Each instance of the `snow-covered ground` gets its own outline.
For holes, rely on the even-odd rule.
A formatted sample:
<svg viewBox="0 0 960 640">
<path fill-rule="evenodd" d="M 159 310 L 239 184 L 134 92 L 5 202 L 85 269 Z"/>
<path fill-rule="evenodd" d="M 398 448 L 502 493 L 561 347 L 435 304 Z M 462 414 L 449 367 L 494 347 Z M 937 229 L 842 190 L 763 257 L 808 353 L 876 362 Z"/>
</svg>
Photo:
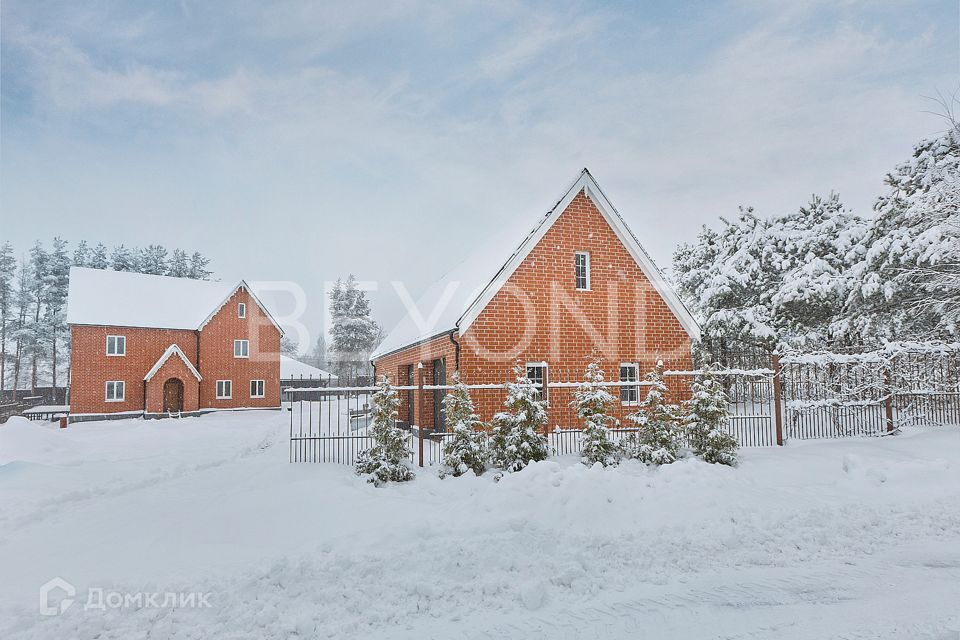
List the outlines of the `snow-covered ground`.
<svg viewBox="0 0 960 640">
<path fill-rule="evenodd" d="M 911 429 L 898 437 L 795 443 L 783 448 L 744 450 L 739 470 L 689 461 L 653 470 L 632 463 L 610 470 L 584 468 L 573 458 L 553 459 L 494 483 L 492 475 L 441 480 L 425 469 L 412 484 L 375 489 L 342 465 L 288 464 L 289 416 L 280 412 L 242 412 L 176 420 L 79 423 L 65 430 L 16 418 L 0 427 L 0 635 L 4 638 L 551 638 L 894 638 L 957 640 L 960 626 L 960 428 Z M 84 610 L 91 588 L 111 594 L 205 593 L 204 607 L 134 606 Z M 75 603 L 58 616 L 39 615 L 39 589 L 55 576 L 76 587 Z"/>
</svg>

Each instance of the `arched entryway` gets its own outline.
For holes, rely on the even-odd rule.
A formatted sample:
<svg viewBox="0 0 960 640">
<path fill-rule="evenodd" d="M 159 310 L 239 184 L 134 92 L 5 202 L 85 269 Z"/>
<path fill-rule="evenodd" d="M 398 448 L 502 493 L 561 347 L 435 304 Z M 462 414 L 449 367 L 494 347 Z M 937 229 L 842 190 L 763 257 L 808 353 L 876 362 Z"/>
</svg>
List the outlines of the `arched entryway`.
<svg viewBox="0 0 960 640">
<path fill-rule="evenodd" d="M 167 413 L 178 413 L 183 410 L 184 392 L 184 384 L 179 378 L 170 378 L 164 383 L 163 392 L 163 411 Z"/>
</svg>

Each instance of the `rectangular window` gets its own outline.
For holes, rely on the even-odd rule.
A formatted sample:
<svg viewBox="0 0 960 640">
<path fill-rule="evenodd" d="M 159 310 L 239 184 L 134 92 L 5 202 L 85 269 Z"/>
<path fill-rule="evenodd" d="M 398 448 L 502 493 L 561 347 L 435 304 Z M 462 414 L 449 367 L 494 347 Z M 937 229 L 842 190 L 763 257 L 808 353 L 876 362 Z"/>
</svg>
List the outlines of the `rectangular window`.
<svg viewBox="0 0 960 640">
<path fill-rule="evenodd" d="M 591 289 L 590 272 L 590 256 L 589 252 L 575 252 L 575 289 L 587 291 Z"/>
<path fill-rule="evenodd" d="M 537 397 L 540 399 L 547 399 L 548 395 L 548 391 L 547 387 L 548 381 L 548 365 L 544 362 L 526 363 L 526 376 L 533 384 L 537 386 Z"/>
<path fill-rule="evenodd" d="M 216 399 L 232 399 L 232 380 L 217 380 L 216 385 Z"/>
<path fill-rule="evenodd" d="M 238 317 L 242 319 L 246 317 L 246 307 L 245 303 L 240 302 L 242 303 L 238 303 Z"/>
<path fill-rule="evenodd" d="M 265 397 L 264 388 L 264 380 L 250 380 L 250 398 L 261 398 Z"/>
<path fill-rule="evenodd" d="M 619 369 L 619 378 L 620 382 L 638 382 L 638 364 L 634 363 L 621 363 Z M 639 386 L 620 386 L 620 399 L 623 404 L 634 405 L 638 403 L 639 397 Z"/>
<path fill-rule="evenodd" d="M 234 354 L 235 358 L 249 358 L 249 340 L 234 340 Z"/>
<path fill-rule="evenodd" d="M 105 384 L 105 402 L 120 402 L 124 401 L 125 395 L 125 385 L 124 381 L 107 381 Z"/>
<path fill-rule="evenodd" d="M 106 338 L 106 354 L 109 356 L 125 356 L 125 336 L 109 335 Z"/>
</svg>

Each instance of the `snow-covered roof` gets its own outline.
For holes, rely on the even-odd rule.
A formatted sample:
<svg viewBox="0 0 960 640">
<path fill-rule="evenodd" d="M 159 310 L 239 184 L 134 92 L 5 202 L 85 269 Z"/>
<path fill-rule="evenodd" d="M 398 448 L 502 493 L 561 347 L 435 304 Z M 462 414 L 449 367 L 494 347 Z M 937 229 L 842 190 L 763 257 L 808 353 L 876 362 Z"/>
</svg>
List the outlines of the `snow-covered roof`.
<svg viewBox="0 0 960 640">
<path fill-rule="evenodd" d="M 270 312 L 262 303 L 251 286 L 243 280 L 231 283 L 77 267 L 71 267 L 67 307 L 67 320 L 68 324 L 85 325 L 181 329 L 195 330 L 202 327 L 223 304 L 240 288 L 246 289 L 272 322 L 282 331 Z"/>
<path fill-rule="evenodd" d="M 601 213 L 687 332 L 695 340 L 700 338 L 700 327 L 654 262 L 605 195 L 586 167 L 552 208 L 540 218 L 531 231 L 528 220 L 520 216 L 516 223 L 476 250 L 426 290 L 416 302 L 414 314 L 408 313 L 373 352 L 371 360 L 457 329 L 462 333 L 467 329 L 577 195 L 583 190 Z"/>
<path fill-rule="evenodd" d="M 189 370 L 199 382 L 203 379 L 200 374 L 196 369 L 177 344 L 171 344 L 165 351 L 154 365 L 144 377 L 144 382 L 149 382 L 171 356 L 176 355 L 180 358 Z"/>
<path fill-rule="evenodd" d="M 280 380 L 308 379 L 337 379 L 338 376 L 326 371 L 281 354 L 280 361 Z"/>
</svg>

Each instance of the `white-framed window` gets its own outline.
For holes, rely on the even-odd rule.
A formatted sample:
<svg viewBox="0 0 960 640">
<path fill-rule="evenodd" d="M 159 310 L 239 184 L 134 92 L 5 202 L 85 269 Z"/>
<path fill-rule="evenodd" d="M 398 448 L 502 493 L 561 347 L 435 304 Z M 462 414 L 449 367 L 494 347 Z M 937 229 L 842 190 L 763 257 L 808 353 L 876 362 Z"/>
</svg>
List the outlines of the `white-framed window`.
<svg viewBox="0 0 960 640">
<path fill-rule="evenodd" d="M 106 354 L 109 356 L 125 356 L 126 351 L 125 348 L 125 336 L 115 335 L 108 335 L 106 338 Z"/>
<path fill-rule="evenodd" d="M 242 318 L 241 319 L 246 317 L 246 304 L 242 302 L 238 303 L 238 318 Z"/>
<path fill-rule="evenodd" d="M 578 290 L 588 291 L 591 289 L 590 268 L 590 252 L 575 252 L 575 288 Z"/>
<path fill-rule="evenodd" d="M 249 358 L 249 340 L 234 340 L 234 358 Z"/>
<path fill-rule="evenodd" d="M 125 398 L 125 385 L 124 381 L 107 381 L 105 384 L 105 402 L 123 402 Z"/>
<path fill-rule="evenodd" d="M 619 378 L 620 382 L 637 382 L 639 368 L 638 363 L 620 363 L 619 368 Z M 620 386 L 620 398 L 622 403 L 626 405 L 636 405 L 639 401 L 639 386 Z"/>
<path fill-rule="evenodd" d="M 250 380 L 250 398 L 261 398 L 265 397 L 265 384 L 264 380 Z"/>
<path fill-rule="evenodd" d="M 216 399 L 232 399 L 232 380 L 216 380 Z"/>
<path fill-rule="evenodd" d="M 548 399 L 548 366 L 546 362 L 530 362 L 526 364 L 526 377 L 535 385 L 537 385 L 537 394 L 540 399 Z"/>
</svg>

